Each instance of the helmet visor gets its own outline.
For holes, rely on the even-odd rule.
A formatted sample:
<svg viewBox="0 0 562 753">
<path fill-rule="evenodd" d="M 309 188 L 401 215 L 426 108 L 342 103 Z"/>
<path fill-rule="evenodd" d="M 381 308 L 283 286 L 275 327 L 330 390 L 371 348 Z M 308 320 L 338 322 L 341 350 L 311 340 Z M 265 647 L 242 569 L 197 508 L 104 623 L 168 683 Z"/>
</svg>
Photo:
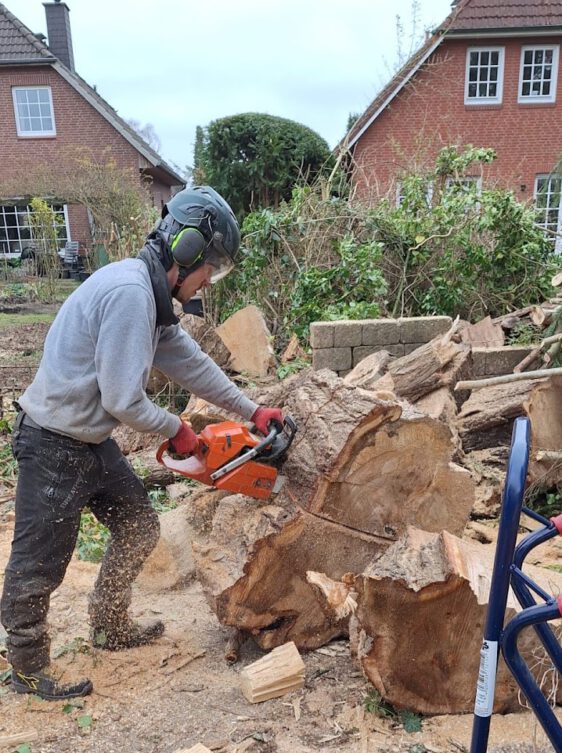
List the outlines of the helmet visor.
<svg viewBox="0 0 562 753">
<path fill-rule="evenodd" d="M 204 262 L 209 264 L 214 268 L 210 280 L 212 284 L 223 278 L 233 269 L 234 265 L 231 259 L 216 242 L 208 247 L 207 248 L 204 257 Z"/>
</svg>

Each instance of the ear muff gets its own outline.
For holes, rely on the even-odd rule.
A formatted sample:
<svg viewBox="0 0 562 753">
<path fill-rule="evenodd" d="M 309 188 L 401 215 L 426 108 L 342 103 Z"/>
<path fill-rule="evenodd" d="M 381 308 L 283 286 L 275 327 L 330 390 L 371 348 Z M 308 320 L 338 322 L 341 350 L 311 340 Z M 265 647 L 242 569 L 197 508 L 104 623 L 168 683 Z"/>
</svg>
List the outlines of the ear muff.
<svg viewBox="0 0 562 753">
<path fill-rule="evenodd" d="M 207 245 L 207 243 L 202 233 L 196 228 L 188 227 L 181 230 L 174 239 L 171 245 L 171 249 L 174 260 L 177 264 L 183 267 L 190 267 L 201 259 L 203 253 Z"/>
</svg>

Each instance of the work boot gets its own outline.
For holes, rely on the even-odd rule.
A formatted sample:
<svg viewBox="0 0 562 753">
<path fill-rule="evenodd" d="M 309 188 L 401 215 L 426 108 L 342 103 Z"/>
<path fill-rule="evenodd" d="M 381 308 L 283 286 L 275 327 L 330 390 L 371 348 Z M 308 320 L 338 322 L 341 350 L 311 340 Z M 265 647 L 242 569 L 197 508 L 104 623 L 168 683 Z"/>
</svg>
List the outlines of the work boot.
<svg viewBox="0 0 562 753">
<path fill-rule="evenodd" d="M 11 684 L 14 691 L 23 694 L 27 693 L 36 695 L 45 700 L 57 701 L 82 696 L 89 695 L 93 689 L 92 681 L 84 678 L 73 684 L 60 684 L 48 671 L 48 667 L 42 670 L 26 673 L 13 670 L 11 677 Z"/>
<path fill-rule="evenodd" d="M 94 647 L 112 651 L 117 651 L 142 646 L 150 643 L 157 639 L 164 633 L 165 627 L 163 622 L 159 620 L 143 623 L 135 622 L 129 619 L 124 625 L 119 627 L 105 628 L 102 626 L 95 626 L 92 628 L 91 637 Z"/>
</svg>

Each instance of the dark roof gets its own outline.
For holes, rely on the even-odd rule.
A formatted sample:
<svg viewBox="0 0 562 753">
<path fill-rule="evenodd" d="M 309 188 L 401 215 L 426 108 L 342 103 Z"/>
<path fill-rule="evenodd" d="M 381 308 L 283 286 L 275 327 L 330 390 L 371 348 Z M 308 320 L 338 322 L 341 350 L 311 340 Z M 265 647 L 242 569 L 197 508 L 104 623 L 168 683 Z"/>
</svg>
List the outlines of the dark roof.
<svg viewBox="0 0 562 753">
<path fill-rule="evenodd" d="M 0 66 L 32 64 L 39 65 L 43 64 L 50 65 L 94 107 L 99 113 L 109 121 L 120 134 L 156 168 L 161 168 L 180 184 L 185 182 L 137 132 L 117 114 L 116 110 L 104 99 L 83 79 L 64 65 L 59 59 L 55 57 L 46 45 L 41 41 L 0 2 Z"/>
<path fill-rule="evenodd" d="M 54 61 L 55 57 L 44 44 L 0 2 L 0 64 L 22 64 Z"/>
<path fill-rule="evenodd" d="M 550 27 L 562 27 L 562 0 L 465 0 L 459 3 L 459 8 L 455 18 L 449 29 L 449 33 L 454 33 L 474 31 L 542 29 Z"/>
<path fill-rule="evenodd" d="M 459 0 L 449 15 L 427 40 L 421 48 L 411 56 L 405 64 L 379 93 L 351 128 L 345 138 L 336 148 L 351 148 L 360 135 L 399 92 L 425 61 L 437 48 L 447 35 L 461 34 L 466 35 L 476 31 L 501 32 L 511 30 L 544 30 L 550 28 L 562 27 L 562 0 Z"/>
</svg>

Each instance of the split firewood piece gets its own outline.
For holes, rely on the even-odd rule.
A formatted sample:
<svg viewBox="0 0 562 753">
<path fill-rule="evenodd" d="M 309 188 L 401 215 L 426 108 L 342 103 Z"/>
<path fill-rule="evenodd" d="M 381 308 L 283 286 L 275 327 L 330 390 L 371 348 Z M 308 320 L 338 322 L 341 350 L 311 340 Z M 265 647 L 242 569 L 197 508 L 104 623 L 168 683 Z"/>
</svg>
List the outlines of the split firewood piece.
<svg viewBox="0 0 562 753">
<path fill-rule="evenodd" d="M 204 745 L 200 743 L 195 744 L 197 745 L 191 747 L 188 749 L 183 749 L 175 751 L 175 753 L 212 753 L 212 751 Z"/>
<path fill-rule="evenodd" d="M 439 534 L 410 529 L 407 535 L 393 545 L 355 581 L 358 604 L 352 636 L 357 644 L 351 647 L 358 657 L 362 670 L 386 701 L 399 708 L 407 708 L 421 714 L 448 714 L 467 713 L 473 710 L 475 686 L 493 565 L 494 547 L 459 539 L 445 532 Z M 519 706 L 517 683 L 500 658 L 498 670 L 494 712 L 515 711 Z M 551 661 L 541 663 L 544 654 L 533 631 L 525 631 L 518 642 L 525 659 L 532 659 L 533 670 L 540 678 Z M 562 574 L 528 565 L 525 570 L 547 593 L 558 594 L 562 592 Z M 505 619 L 510 619 L 518 608 L 514 596 L 509 597 Z M 547 695 L 550 689 L 542 687 Z"/>
<path fill-rule="evenodd" d="M 185 331 L 200 345 L 201 349 L 211 357 L 221 368 L 225 368 L 228 364 L 230 357 L 230 351 L 219 336 L 214 328 L 203 318 L 195 315 L 185 314 L 180 321 L 181 328 Z"/>
<path fill-rule="evenodd" d="M 452 338 L 459 323 L 455 322 L 451 328 L 445 335 L 435 338 L 407 355 L 392 361 L 389 365 L 386 374 L 373 385 L 371 389 L 389 389 L 399 396 L 413 402 L 441 387 L 452 385 L 464 375 L 470 373 L 470 360 L 471 346 L 465 343 L 455 343 Z"/>
<path fill-rule="evenodd" d="M 267 655 L 246 667 L 241 673 L 241 689 L 246 699 L 251 703 L 257 703 L 281 696 L 293 691 L 301 689 L 304 685 L 305 665 L 293 641 L 289 642 L 274 649 Z"/>
<path fill-rule="evenodd" d="M 476 484 L 474 504 L 471 517 L 482 518 L 496 518 L 500 512 L 502 496 L 509 451 L 507 446 L 477 450 L 464 454 L 462 460 L 462 465 L 470 471 L 472 477 Z"/>
</svg>

